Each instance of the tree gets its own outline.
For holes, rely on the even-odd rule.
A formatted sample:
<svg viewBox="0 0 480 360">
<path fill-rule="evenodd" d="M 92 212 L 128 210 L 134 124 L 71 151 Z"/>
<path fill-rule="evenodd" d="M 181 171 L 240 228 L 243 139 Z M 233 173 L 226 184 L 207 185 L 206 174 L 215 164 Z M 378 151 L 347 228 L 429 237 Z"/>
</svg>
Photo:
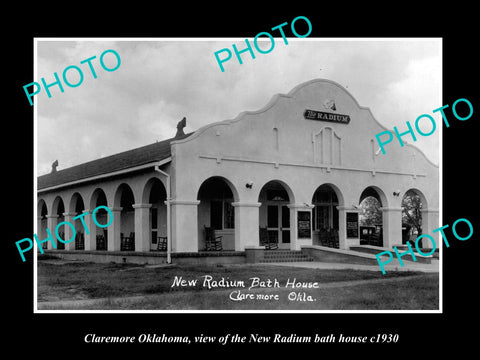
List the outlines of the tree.
<svg viewBox="0 0 480 360">
<path fill-rule="evenodd" d="M 382 213 L 380 209 L 381 205 L 379 201 L 375 198 L 371 196 L 367 196 L 360 204 L 360 208 L 363 209 L 363 213 L 360 216 L 360 224 L 363 226 L 373 226 L 377 224 L 382 224 Z"/>
<path fill-rule="evenodd" d="M 421 211 L 422 207 L 422 203 L 419 195 L 412 191 L 408 191 L 404 196 L 402 200 L 402 222 L 416 228 L 417 232 L 418 232 L 417 237 L 422 234 L 422 216 Z"/>
</svg>

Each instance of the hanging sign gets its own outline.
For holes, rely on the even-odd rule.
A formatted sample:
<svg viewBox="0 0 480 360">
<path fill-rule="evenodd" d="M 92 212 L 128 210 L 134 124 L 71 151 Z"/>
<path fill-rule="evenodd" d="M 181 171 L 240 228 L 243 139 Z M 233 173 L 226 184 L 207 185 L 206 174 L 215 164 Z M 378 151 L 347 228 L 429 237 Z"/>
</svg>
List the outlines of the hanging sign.
<svg viewBox="0 0 480 360">
<path fill-rule="evenodd" d="M 316 120 L 334 122 L 338 123 L 347 124 L 351 121 L 349 115 L 336 114 L 306 109 L 303 115 L 305 119 L 310 120 Z"/>
</svg>

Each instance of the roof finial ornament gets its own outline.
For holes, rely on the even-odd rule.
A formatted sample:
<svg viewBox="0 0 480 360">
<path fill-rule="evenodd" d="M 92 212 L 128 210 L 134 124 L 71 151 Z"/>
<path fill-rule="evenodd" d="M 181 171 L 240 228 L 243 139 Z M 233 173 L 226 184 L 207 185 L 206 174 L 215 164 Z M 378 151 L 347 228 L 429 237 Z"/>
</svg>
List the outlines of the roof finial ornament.
<svg viewBox="0 0 480 360">
<path fill-rule="evenodd" d="M 58 160 L 55 160 L 52 164 L 52 168 L 51 172 L 54 173 L 58 170 L 55 169 L 58 167 Z"/>
<path fill-rule="evenodd" d="M 180 121 L 178 122 L 177 127 L 177 132 L 175 136 L 175 138 L 180 137 L 185 135 L 183 129 L 186 125 L 186 117 L 185 117 Z"/>
</svg>

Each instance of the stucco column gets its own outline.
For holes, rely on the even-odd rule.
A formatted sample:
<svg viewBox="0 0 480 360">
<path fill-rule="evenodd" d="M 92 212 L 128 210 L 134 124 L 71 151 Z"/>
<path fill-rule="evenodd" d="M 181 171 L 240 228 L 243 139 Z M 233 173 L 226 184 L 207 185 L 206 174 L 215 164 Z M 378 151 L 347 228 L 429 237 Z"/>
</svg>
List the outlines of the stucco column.
<svg viewBox="0 0 480 360">
<path fill-rule="evenodd" d="M 37 219 L 37 228 L 35 232 L 35 234 L 37 234 L 38 239 L 41 240 L 46 238 L 46 235 L 47 237 L 46 231 L 43 231 L 42 224 L 42 216 L 38 216 Z M 31 239 L 34 240 L 34 238 Z"/>
<path fill-rule="evenodd" d="M 148 252 L 150 249 L 150 223 L 149 219 L 150 211 L 152 204 L 132 204 L 135 211 L 134 217 L 135 239 L 135 251 L 140 252 Z"/>
<path fill-rule="evenodd" d="M 76 231 L 75 229 L 75 234 L 73 234 L 73 228 L 68 225 L 64 225 L 64 232 L 65 234 L 63 239 L 64 241 L 68 241 L 70 239 L 75 235 L 76 237 Z M 75 228 L 75 221 L 72 219 L 78 214 L 74 213 L 63 213 L 64 217 L 64 222 L 68 222 L 74 226 Z M 65 250 L 75 250 L 75 237 L 72 241 L 65 243 Z"/>
<path fill-rule="evenodd" d="M 360 244 L 360 234 L 358 229 L 358 237 L 347 237 L 347 213 L 355 213 L 359 214 L 361 210 L 353 207 L 337 206 L 339 214 L 339 228 L 338 232 L 339 240 L 339 249 L 348 249 L 352 246 Z M 358 225 L 359 228 L 359 222 Z"/>
<path fill-rule="evenodd" d="M 402 244 L 402 208 L 383 208 L 383 207 L 379 209 L 382 211 L 383 233 L 383 247 L 388 248 L 393 248 L 393 246 Z"/>
<path fill-rule="evenodd" d="M 290 210 L 290 250 L 300 250 L 302 245 L 312 245 L 312 231 L 311 227 L 312 225 L 311 210 L 314 206 L 302 203 L 297 203 L 295 204 L 288 204 L 287 206 Z M 298 211 L 305 211 L 310 212 L 310 238 L 304 238 L 298 239 Z"/>
<path fill-rule="evenodd" d="M 42 224 L 42 216 L 37 216 L 37 227 L 35 232 L 40 240 L 43 239 Z"/>
<path fill-rule="evenodd" d="M 435 240 L 437 248 L 441 247 L 442 240 L 438 231 L 434 233 L 433 230 L 437 229 L 442 226 L 439 222 L 439 211 L 437 210 L 427 209 L 423 210 L 422 208 L 421 212 L 422 216 L 422 233 L 431 235 Z M 433 244 L 427 238 L 421 239 L 422 243 L 422 247 L 427 248 L 432 248 Z"/>
<path fill-rule="evenodd" d="M 55 242 L 56 245 L 58 241 L 56 240 L 55 230 L 57 223 L 58 215 L 47 215 L 47 227 L 50 231 Z M 47 246 L 47 249 L 53 249 L 52 243 L 50 241 L 46 242 Z M 46 232 L 42 234 L 45 237 L 39 237 L 39 241 L 45 239 L 47 235 Z"/>
<path fill-rule="evenodd" d="M 235 251 L 244 251 L 246 246 L 259 246 L 259 208 L 262 204 L 258 202 L 233 202 L 232 204 L 235 208 Z"/>
<path fill-rule="evenodd" d="M 84 212 L 82 213 L 88 213 L 88 214 L 82 217 L 84 221 L 89 232 L 88 235 L 85 230 L 81 231 L 84 233 L 85 245 L 85 250 L 96 250 L 96 241 L 97 227 L 93 220 L 92 211 L 86 209 L 82 211 Z M 76 221 L 80 222 L 80 219 Z"/>
<path fill-rule="evenodd" d="M 172 238 L 172 252 L 198 252 L 198 218 L 197 214 L 200 201 L 196 200 L 171 200 L 171 204 Z"/>
<path fill-rule="evenodd" d="M 121 239 L 120 241 L 121 231 L 121 216 L 122 206 L 117 208 L 110 208 L 113 214 L 112 222 L 108 228 L 108 243 L 107 247 L 108 251 L 120 251 L 120 245 Z"/>
</svg>

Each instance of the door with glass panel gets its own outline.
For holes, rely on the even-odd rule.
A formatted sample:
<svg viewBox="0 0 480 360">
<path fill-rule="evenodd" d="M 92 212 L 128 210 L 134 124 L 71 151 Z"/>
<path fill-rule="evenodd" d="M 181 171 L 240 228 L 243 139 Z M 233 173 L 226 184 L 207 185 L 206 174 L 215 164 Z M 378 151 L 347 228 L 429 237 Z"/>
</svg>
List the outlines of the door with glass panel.
<svg viewBox="0 0 480 360">
<path fill-rule="evenodd" d="M 267 229 L 269 240 L 269 242 L 277 242 L 279 248 L 290 248 L 290 209 L 286 205 L 282 204 L 273 204 L 267 205 Z"/>
</svg>

